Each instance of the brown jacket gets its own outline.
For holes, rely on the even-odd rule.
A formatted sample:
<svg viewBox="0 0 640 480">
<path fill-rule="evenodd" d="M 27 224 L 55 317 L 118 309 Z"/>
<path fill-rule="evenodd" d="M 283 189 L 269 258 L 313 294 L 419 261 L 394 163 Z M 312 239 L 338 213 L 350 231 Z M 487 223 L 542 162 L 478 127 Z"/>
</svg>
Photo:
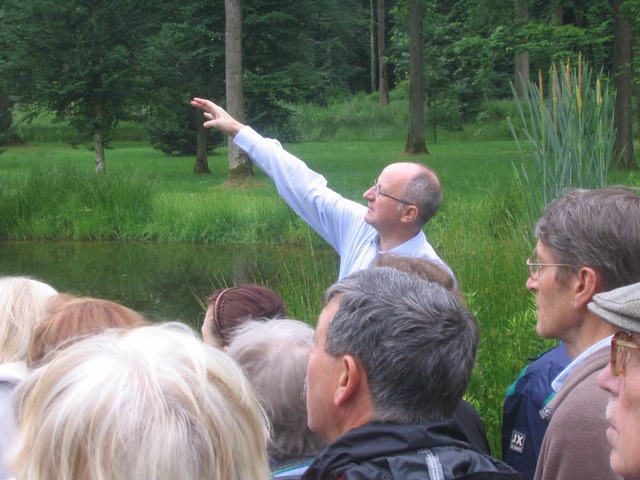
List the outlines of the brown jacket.
<svg viewBox="0 0 640 480">
<path fill-rule="evenodd" d="M 607 422 L 605 412 L 610 395 L 597 385 L 596 378 L 599 372 L 609 364 L 610 348 L 603 348 L 589 355 L 566 379 L 561 388 L 540 414 L 550 419 L 550 423 L 545 435 L 536 467 L 535 480 L 617 480 L 621 478 L 612 472 L 609 461 L 611 449 L 606 437 Z"/>
</svg>

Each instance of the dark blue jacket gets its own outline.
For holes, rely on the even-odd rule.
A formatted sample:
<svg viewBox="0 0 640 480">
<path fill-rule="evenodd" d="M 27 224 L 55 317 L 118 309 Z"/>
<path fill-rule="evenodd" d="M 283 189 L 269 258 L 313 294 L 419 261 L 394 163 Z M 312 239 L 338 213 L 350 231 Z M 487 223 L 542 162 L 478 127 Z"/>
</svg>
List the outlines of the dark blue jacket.
<svg viewBox="0 0 640 480">
<path fill-rule="evenodd" d="M 554 395 L 551 383 L 556 376 L 571 362 L 564 344 L 560 345 L 542 354 L 525 367 L 515 381 L 507 390 L 503 410 L 502 441 L 502 456 L 503 460 L 521 473 L 523 480 L 529 480 L 533 479 L 542 441 L 549 422 L 541 417 L 540 411 Z"/>
</svg>

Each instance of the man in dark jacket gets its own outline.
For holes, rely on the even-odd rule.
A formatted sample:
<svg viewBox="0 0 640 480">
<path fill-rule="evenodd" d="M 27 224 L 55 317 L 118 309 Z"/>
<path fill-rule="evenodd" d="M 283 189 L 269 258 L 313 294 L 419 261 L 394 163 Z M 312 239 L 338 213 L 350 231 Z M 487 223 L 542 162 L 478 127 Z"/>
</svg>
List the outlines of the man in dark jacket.
<svg viewBox="0 0 640 480">
<path fill-rule="evenodd" d="M 325 295 L 325 307 L 318 320 L 314 347 L 311 352 L 307 371 L 307 405 L 309 426 L 331 443 L 313 462 L 303 476 L 304 480 L 345 479 L 516 479 L 520 476 L 505 464 L 475 450 L 453 424 L 451 417 L 467 386 L 475 360 L 478 338 L 477 320 L 442 286 L 390 268 L 374 268 L 356 272 L 329 288 Z"/>
</svg>

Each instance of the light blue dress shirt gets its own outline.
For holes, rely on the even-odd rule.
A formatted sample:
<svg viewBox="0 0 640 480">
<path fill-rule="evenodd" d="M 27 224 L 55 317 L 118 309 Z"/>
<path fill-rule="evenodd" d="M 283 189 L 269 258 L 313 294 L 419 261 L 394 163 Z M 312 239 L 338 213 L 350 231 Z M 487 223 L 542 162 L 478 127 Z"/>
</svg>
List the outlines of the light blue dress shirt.
<svg viewBox="0 0 640 480">
<path fill-rule="evenodd" d="M 306 164 L 293 155 L 285 151 L 277 140 L 264 138 L 250 127 L 244 126 L 234 138 L 234 143 L 248 154 L 253 161 L 273 180 L 281 197 L 292 209 L 333 247 L 340 256 L 339 280 L 356 271 L 368 268 L 374 259 L 380 254 L 378 232 L 363 220 L 368 208 L 354 201 L 346 199 L 328 187 L 324 177 L 308 168 Z M 425 258 L 439 264 L 453 276 L 451 269 L 441 260 L 427 240 L 424 232 L 420 231 L 415 237 L 387 252 L 399 255 Z"/>
</svg>

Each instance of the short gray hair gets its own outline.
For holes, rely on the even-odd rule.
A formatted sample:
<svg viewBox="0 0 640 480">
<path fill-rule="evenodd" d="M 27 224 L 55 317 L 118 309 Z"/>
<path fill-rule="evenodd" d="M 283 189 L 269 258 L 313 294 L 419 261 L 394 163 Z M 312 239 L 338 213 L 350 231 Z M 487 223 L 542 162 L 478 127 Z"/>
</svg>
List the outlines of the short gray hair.
<svg viewBox="0 0 640 480">
<path fill-rule="evenodd" d="M 479 334 L 476 320 L 470 312 L 463 308 L 454 295 L 439 284 L 422 280 L 415 276 L 386 267 L 380 267 L 357 272 L 330 287 L 325 294 L 326 303 L 335 298 L 339 299 L 338 309 L 328 329 L 325 350 L 331 356 L 352 355 L 364 366 L 373 403 L 373 420 L 403 423 L 417 423 L 450 418 L 466 390 L 475 360 Z"/>
<path fill-rule="evenodd" d="M 409 181 L 405 187 L 403 195 L 407 200 L 412 202 L 418 207 L 419 211 L 418 225 L 422 228 L 438 211 L 442 202 L 442 194 L 439 180 L 435 172 L 423 164 L 418 164 L 421 168 L 421 172 Z"/>
<path fill-rule="evenodd" d="M 50 362 L 36 369 L 20 384 L 16 393 L 19 429 L 13 465 L 16 479 L 44 478 L 62 480 L 84 478 L 116 479 L 133 478 L 142 480 L 222 478 L 235 479 L 246 478 L 267 480 L 270 476 L 266 449 L 268 436 L 267 421 L 248 381 L 239 366 L 223 352 L 204 344 L 190 328 L 183 324 L 168 323 L 123 330 L 112 329 L 80 341 L 59 352 Z"/>
<path fill-rule="evenodd" d="M 288 319 L 274 319 L 269 321 L 251 320 L 237 327 L 227 352 L 245 371 L 257 394 L 258 398 L 269 418 L 273 431 L 273 435 L 269 447 L 269 455 L 272 462 L 290 461 L 315 456 L 326 444 L 322 437 L 308 428 L 306 402 L 304 396 L 304 386 L 308 361 L 308 354 L 314 344 L 314 330 L 308 325 L 300 321 Z"/>
<path fill-rule="evenodd" d="M 578 267 L 587 266 L 595 269 L 599 275 L 599 291 L 607 291 L 640 281 L 640 197 L 629 189 L 617 187 L 592 190 L 576 189 L 551 203 L 538 222 L 535 233 L 538 240 L 548 247 L 559 263 L 574 265 Z M 563 282 L 575 271 L 570 269 L 559 269 L 558 280 Z"/>
</svg>

